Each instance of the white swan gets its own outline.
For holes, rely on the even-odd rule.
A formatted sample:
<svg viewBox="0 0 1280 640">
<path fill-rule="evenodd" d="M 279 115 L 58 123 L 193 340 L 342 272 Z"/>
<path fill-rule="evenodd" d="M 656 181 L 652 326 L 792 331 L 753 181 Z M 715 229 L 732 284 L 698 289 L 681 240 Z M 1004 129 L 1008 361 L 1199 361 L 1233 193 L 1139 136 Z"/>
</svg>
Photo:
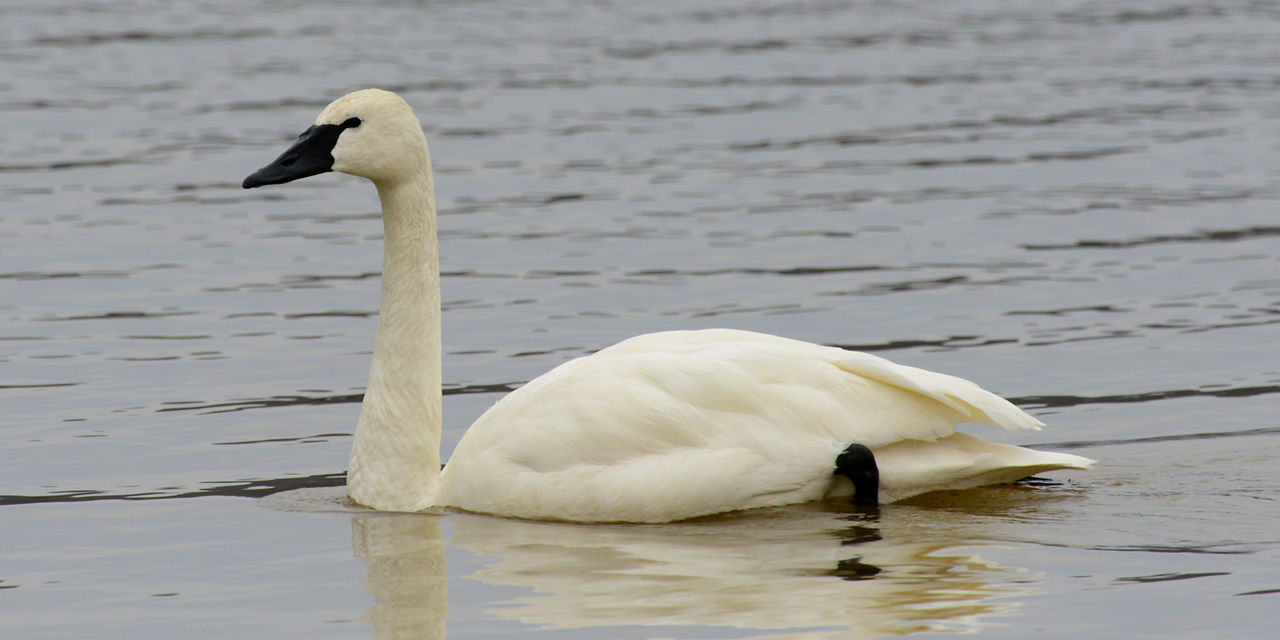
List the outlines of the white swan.
<svg viewBox="0 0 1280 640">
<path fill-rule="evenodd" d="M 1009 482 L 1053 468 L 1088 468 L 1091 459 L 988 442 L 954 431 L 958 422 L 976 422 L 1012 429 L 1039 429 L 1041 423 L 1012 404 L 966 380 L 892 363 L 879 357 L 767 335 L 723 329 L 645 334 L 554 368 L 499 401 L 470 427 L 440 471 L 441 395 L 440 296 L 433 180 L 426 139 L 410 107 L 394 93 L 372 89 L 354 92 L 329 104 L 284 155 L 244 180 L 244 188 L 283 183 L 332 170 L 369 178 L 380 193 L 385 233 L 381 307 L 370 374 L 349 463 L 348 495 L 357 503 L 380 510 L 416 511 L 439 506 L 526 519 L 647 522 L 675 521 L 719 512 L 805 502 L 843 493 L 863 502 L 890 501 L 933 490 Z"/>
</svg>

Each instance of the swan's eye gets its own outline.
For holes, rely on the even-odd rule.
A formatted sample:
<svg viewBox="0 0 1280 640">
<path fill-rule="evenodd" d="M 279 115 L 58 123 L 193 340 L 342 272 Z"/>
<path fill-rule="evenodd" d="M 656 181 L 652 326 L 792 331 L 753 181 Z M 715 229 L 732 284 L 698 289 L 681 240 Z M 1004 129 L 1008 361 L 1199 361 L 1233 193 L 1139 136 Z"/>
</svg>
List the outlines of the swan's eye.
<svg viewBox="0 0 1280 640">
<path fill-rule="evenodd" d="M 361 120 L 357 117 L 351 117 L 345 121 L 340 125 L 342 129 L 353 128 L 358 128 L 361 124 Z"/>
</svg>

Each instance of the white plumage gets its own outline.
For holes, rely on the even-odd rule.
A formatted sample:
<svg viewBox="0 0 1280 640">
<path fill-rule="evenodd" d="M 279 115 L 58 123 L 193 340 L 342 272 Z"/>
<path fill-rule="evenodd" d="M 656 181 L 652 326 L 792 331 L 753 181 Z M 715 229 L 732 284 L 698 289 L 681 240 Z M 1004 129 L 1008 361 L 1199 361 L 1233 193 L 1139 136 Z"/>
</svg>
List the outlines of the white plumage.
<svg viewBox="0 0 1280 640">
<path fill-rule="evenodd" d="M 386 230 L 382 305 L 369 382 L 348 470 L 348 494 L 357 502 L 377 509 L 410 511 L 443 506 L 512 517 L 552 520 L 662 522 L 733 510 L 798 503 L 852 492 L 851 482 L 833 474 L 835 457 L 851 442 L 871 448 L 879 465 L 881 501 L 893 501 L 932 490 L 1008 482 L 1054 468 L 1088 468 L 1090 459 L 987 442 L 955 431 L 956 423 L 972 422 L 1012 429 L 1040 429 L 1040 422 L 1003 399 L 963 379 L 893 363 L 879 357 L 769 335 L 724 329 L 667 332 L 638 336 L 553 369 L 500 400 L 465 433 L 443 471 L 439 472 L 440 414 L 439 283 L 432 174 L 425 138 L 407 103 L 388 91 L 366 90 L 344 96 L 327 107 L 293 148 L 245 181 L 246 187 L 285 182 L 331 169 L 367 177 L 378 187 Z"/>
</svg>

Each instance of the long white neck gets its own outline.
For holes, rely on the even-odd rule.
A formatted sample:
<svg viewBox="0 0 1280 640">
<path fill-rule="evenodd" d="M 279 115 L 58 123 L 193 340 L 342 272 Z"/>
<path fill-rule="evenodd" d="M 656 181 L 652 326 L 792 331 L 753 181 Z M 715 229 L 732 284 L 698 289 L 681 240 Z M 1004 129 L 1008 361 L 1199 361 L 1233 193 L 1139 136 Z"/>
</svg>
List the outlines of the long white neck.
<svg viewBox="0 0 1280 640">
<path fill-rule="evenodd" d="M 416 511 L 433 505 L 440 477 L 441 399 L 441 344 L 440 299 L 436 220 L 432 179 L 429 162 L 423 171 L 401 181 L 377 184 L 382 207 L 385 232 L 381 306 L 372 364 L 349 464 L 347 480 L 349 496 L 358 503 L 380 510 Z"/>
</svg>

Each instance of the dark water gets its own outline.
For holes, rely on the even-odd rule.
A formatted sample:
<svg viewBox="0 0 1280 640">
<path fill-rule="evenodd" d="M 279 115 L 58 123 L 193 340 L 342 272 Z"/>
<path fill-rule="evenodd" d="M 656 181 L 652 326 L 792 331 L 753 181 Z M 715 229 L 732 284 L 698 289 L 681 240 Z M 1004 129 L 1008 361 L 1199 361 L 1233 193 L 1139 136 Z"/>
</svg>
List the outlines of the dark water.
<svg viewBox="0 0 1280 640">
<path fill-rule="evenodd" d="M 398 637 L 839 638 L 979 632 L 981 637 L 1265 637 L 1273 631 L 1280 586 L 1277 393 L 1280 389 L 1280 7 L 1270 2 L 798 2 L 755 2 L 7 3 L 0 33 L 0 585 L 0 636 L 20 638 Z M 982 434 L 1021 444 L 1046 444 L 1101 460 L 1095 471 L 1052 475 L 1050 484 L 935 495 L 868 514 L 827 503 L 662 527 L 591 527 L 526 523 L 463 515 L 391 516 L 338 510 L 333 498 L 343 471 L 376 325 L 381 229 L 371 187 L 336 174 L 273 190 L 241 191 L 239 180 L 277 154 L 331 98 L 368 85 L 400 91 L 419 112 L 436 158 L 445 296 L 446 453 L 474 418 L 503 393 L 556 364 L 641 332 L 728 325 L 876 352 L 901 362 L 962 375 L 1014 399 L 1050 424 L 1041 434 Z M 316 487 L 311 503 L 252 499 L 296 487 Z"/>
</svg>

